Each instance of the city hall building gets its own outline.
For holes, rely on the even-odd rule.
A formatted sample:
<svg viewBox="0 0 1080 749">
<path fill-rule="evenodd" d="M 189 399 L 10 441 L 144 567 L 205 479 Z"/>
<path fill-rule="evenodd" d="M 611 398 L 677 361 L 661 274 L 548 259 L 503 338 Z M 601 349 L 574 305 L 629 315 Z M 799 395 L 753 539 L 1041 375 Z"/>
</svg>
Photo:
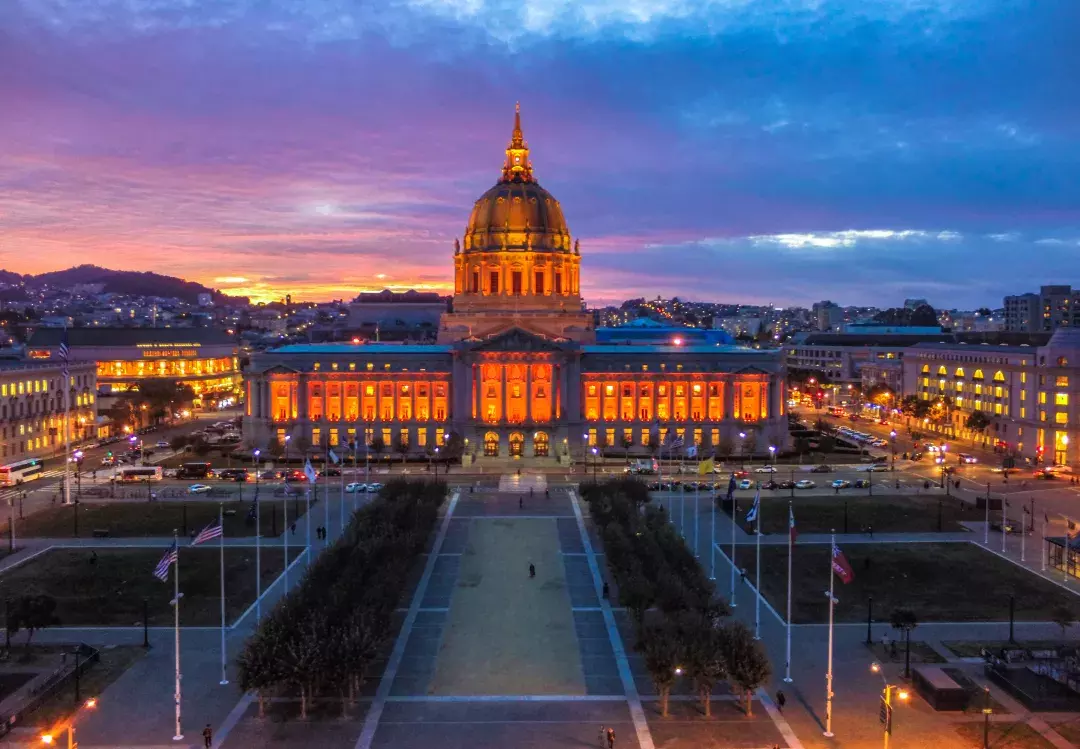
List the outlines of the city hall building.
<svg viewBox="0 0 1080 749">
<path fill-rule="evenodd" d="M 667 340 L 644 342 L 596 328 L 580 296 L 581 244 L 571 236 L 560 205 L 535 179 L 518 112 L 499 181 L 474 203 L 463 237 L 453 242 L 454 284 L 453 311 L 442 314 L 435 345 L 349 344 L 291 345 L 255 355 L 245 374 L 247 405 L 244 434 L 253 447 L 291 437 L 291 449 L 319 450 L 356 441 L 363 445 L 380 437 L 388 453 L 404 443 L 413 454 L 429 453 L 452 433 L 464 437 L 468 456 L 568 461 L 596 447 L 621 455 L 629 442 L 631 454 L 647 452 L 679 435 L 686 445 L 699 445 L 703 453 L 739 443 L 760 454 L 788 444 L 784 371 L 779 352 L 738 347 L 672 331 Z"/>
</svg>

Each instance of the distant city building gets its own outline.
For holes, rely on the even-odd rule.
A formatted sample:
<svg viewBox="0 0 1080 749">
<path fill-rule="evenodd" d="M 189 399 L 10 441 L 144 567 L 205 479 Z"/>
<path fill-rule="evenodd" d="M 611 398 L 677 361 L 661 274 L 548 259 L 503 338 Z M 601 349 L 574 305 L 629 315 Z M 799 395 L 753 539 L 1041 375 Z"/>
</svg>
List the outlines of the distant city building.
<svg viewBox="0 0 1080 749">
<path fill-rule="evenodd" d="M 916 344 L 928 341 L 947 341 L 953 339 L 939 330 L 935 333 L 897 334 L 884 333 L 856 334 L 820 333 L 796 334 L 782 347 L 788 370 L 800 370 L 815 373 L 822 382 L 845 386 L 859 387 L 885 379 L 897 382 L 899 375 L 895 373 L 888 375 L 903 358 L 905 351 Z M 862 369 L 868 365 L 877 366 L 864 378 Z"/>
<path fill-rule="evenodd" d="M 1080 327 L 1080 289 L 1074 290 L 1068 285 L 1048 285 L 1041 287 L 1039 293 L 1027 293 L 1019 295 L 1006 296 L 1004 300 L 1005 316 L 1005 330 L 1017 332 L 1051 332 L 1061 327 Z"/>
<path fill-rule="evenodd" d="M 844 310 L 839 305 L 827 300 L 815 303 L 812 307 L 812 314 L 818 331 L 831 331 L 844 321 Z"/>
<path fill-rule="evenodd" d="M 971 439 L 983 436 L 967 428 L 967 421 L 973 412 L 980 411 L 989 419 L 990 425 L 985 434 L 988 441 L 1006 451 L 1030 459 L 1033 463 L 1077 465 L 1080 461 L 1080 329 L 1062 327 L 1042 345 L 1001 345 L 956 342 L 919 344 L 909 348 L 903 360 L 904 393 L 928 401 L 944 402 L 951 405 L 941 416 L 940 425 L 947 433 L 960 438 Z"/>
<path fill-rule="evenodd" d="M 206 328 L 76 328 L 68 330 L 71 360 L 97 362 L 96 384 L 101 394 L 117 394 L 135 388 L 145 379 L 166 379 L 190 386 L 197 396 L 209 393 L 238 393 L 241 384 L 237 348 L 232 338 L 222 331 Z M 63 331 L 55 328 L 35 330 L 27 344 L 27 357 L 35 361 L 58 361 L 58 349 Z"/>
<path fill-rule="evenodd" d="M 15 360 L 0 360 L 0 462 L 7 464 L 20 459 L 52 456 L 63 452 L 65 440 L 65 412 L 63 372 L 60 363 L 39 363 Z M 96 388 L 96 369 L 92 362 L 71 362 L 69 369 L 69 409 L 70 438 L 73 445 L 96 436 L 97 405 Z"/>
<path fill-rule="evenodd" d="M 212 295 L 209 293 L 198 293 L 196 300 L 199 307 L 210 307 L 214 304 Z"/>
<path fill-rule="evenodd" d="M 350 332 L 361 334 L 365 339 L 375 340 L 377 330 L 381 334 L 418 334 L 429 333 L 433 337 L 437 334 L 440 318 L 448 311 L 448 300 L 436 293 L 411 291 L 400 293 L 385 290 L 377 293 L 361 293 L 348 307 L 349 314 L 346 326 Z"/>
</svg>

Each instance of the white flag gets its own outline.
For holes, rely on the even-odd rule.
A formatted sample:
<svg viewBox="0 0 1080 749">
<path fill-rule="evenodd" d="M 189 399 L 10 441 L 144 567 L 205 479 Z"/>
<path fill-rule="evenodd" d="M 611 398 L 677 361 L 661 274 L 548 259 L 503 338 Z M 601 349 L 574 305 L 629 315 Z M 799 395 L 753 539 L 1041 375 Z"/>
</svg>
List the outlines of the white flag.
<svg viewBox="0 0 1080 749">
<path fill-rule="evenodd" d="M 314 484 L 317 478 L 317 474 L 310 461 L 308 458 L 305 463 L 304 471 L 305 475 L 310 483 Z"/>
<path fill-rule="evenodd" d="M 336 453 L 332 449 L 328 451 L 328 458 L 335 464 L 339 464 L 340 460 Z"/>
<path fill-rule="evenodd" d="M 759 510 L 760 494 L 760 490 L 759 488 L 755 495 L 753 503 L 745 518 L 746 522 L 753 522 L 756 520 Z"/>
</svg>

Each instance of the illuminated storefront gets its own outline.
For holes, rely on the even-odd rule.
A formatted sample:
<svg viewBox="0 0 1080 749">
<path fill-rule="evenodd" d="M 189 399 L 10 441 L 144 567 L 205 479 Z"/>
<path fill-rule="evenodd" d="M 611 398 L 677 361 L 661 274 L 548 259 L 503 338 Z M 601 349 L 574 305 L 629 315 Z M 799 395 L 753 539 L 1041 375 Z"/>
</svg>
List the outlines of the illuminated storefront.
<svg viewBox="0 0 1080 749">
<path fill-rule="evenodd" d="M 105 395 L 119 394 L 138 387 L 139 383 L 148 379 L 170 380 L 189 386 L 199 396 L 207 394 L 234 395 L 239 392 L 241 380 L 236 346 L 231 337 L 221 331 L 209 329 L 75 328 L 68 331 L 72 360 L 96 362 L 98 391 Z M 43 328 L 34 332 L 28 344 L 28 356 L 35 361 L 56 361 L 62 330 L 53 328 Z"/>
</svg>

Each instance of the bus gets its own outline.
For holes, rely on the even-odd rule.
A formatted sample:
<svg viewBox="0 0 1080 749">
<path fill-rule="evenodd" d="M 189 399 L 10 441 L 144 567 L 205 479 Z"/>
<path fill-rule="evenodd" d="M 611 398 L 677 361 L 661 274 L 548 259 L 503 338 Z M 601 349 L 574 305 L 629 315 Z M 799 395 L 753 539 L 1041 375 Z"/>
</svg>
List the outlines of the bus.
<svg viewBox="0 0 1080 749">
<path fill-rule="evenodd" d="M 42 461 L 38 459 L 28 459 L 0 466 L 0 486 L 7 486 L 18 485 L 30 480 L 41 478 L 44 470 Z"/>
<path fill-rule="evenodd" d="M 115 480 L 122 482 L 161 481 L 163 477 L 163 471 L 160 466 L 150 467 L 123 467 L 116 471 L 114 475 Z"/>
<path fill-rule="evenodd" d="M 179 479 L 196 480 L 206 479 L 212 475 L 212 468 L 210 462 L 195 462 L 191 463 L 184 463 L 177 471 L 176 477 Z"/>
</svg>

